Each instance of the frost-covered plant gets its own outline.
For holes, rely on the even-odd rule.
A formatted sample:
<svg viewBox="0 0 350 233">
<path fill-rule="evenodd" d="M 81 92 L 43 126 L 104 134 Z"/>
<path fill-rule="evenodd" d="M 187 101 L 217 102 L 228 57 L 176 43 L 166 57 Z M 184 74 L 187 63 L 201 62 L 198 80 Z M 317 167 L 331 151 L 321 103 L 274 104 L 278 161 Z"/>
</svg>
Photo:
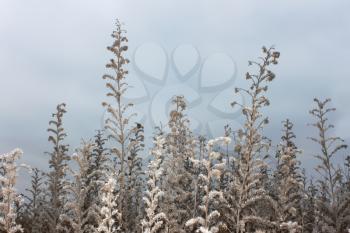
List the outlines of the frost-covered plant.
<svg viewBox="0 0 350 233">
<path fill-rule="evenodd" d="M 41 217 L 41 213 L 45 211 L 44 206 L 45 202 L 44 197 L 44 188 L 43 173 L 39 169 L 35 168 L 33 170 L 32 168 L 31 184 L 30 188 L 25 189 L 29 194 L 23 197 L 27 200 L 24 204 L 25 208 L 25 224 L 23 224 L 24 230 L 33 233 L 38 233 L 42 232 L 42 225 L 43 223 Z"/>
<path fill-rule="evenodd" d="M 18 175 L 18 171 L 21 166 L 18 165 L 17 162 L 19 160 L 23 153 L 20 149 L 16 149 L 8 153 L 0 156 L 0 166 L 1 170 L 0 179 L 0 230 L 7 233 L 14 233 L 23 232 L 23 229 L 21 225 L 16 223 L 17 214 L 15 206 L 23 201 L 21 196 L 17 194 L 15 186 L 17 181 Z"/>
<path fill-rule="evenodd" d="M 96 135 L 94 137 L 94 143 L 91 144 L 92 147 L 87 155 L 88 167 L 86 173 L 86 179 L 84 179 L 87 194 L 84 203 L 83 208 L 84 216 L 87 220 L 85 222 L 86 227 L 85 228 L 90 226 L 92 229 L 92 226 L 97 227 L 99 219 L 99 212 L 100 204 L 99 195 L 99 191 L 103 186 L 112 172 L 111 162 L 109 156 L 108 150 L 105 146 L 106 139 L 105 139 L 101 130 L 98 130 Z"/>
<path fill-rule="evenodd" d="M 101 190 L 100 196 L 101 200 L 101 205 L 100 214 L 101 218 L 99 222 L 99 225 L 96 231 L 100 233 L 113 233 L 122 232 L 122 218 L 121 214 L 118 209 L 118 195 L 115 194 L 116 181 L 114 176 L 110 176 L 107 181 L 104 185 Z"/>
<path fill-rule="evenodd" d="M 128 90 L 128 85 L 126 81 L 126 77 L 128 73 L 126 66 L 130 61 L 124 56 L 128 48 L 127 44 L 128 40 L 125 35 L 126 31 L 122 28 L 122 24 L 117 19 L 116 30 L 112 34 L 114 41 L 112 45 L 107 48 L 116 56 L 105 66 L 112 71 L 112 74 L 107 74 L 103 76 L 103 79 L 107 80 L 106 86 L 108 90 L 107 96 L 113 99 L 110 103 L 104 102 L 102 103 L 109 115 L 105 122 L 105 128 L 109 134 L 108 138 L 114 140 L 118 145 L 112 147 L 111 152 L 114 157 L 117 164 L 115 164 L 118 170 L 117 179 L 119 198 L 118 208 L 121 213 L 123 213 L 123 217 L 126 222 L 122 225 L 126 227 L 130 226 L 129 219 L 125 218 L 124 217 L 133 215 L 128 212 L 133 211 L 129 201 L 131 194 L 126 191 L 128 184 L 125 183 L 128 182 L 126 175 L 130 171 L 127 160 L 135 146 L 136 143 L 141 143 L 139 140 L 133 141 L 131 137 L 139 130 L 139 123 L 132 127 L 130 123 L 134 115 L 129 112 L 133 104 L 124 99 L 125 92 Z"/>
<path fill-rule="evenodd" d="M 160 207 L 160 203 L 161 199 L 164 194 L 160 187 L 160 179 L 164 172 L 162 165 L 164 158 L 165 153 L 164 148 L 165 140 L 163 136 L 156 136 L 154 143 L 154 147 L 151 151 L 151 155 L 155 158 L 149 163 L 147 175 L 148 179 L 147 184 L 147 190 L 145 193 L 144 201 L 145 203 L 145 217 L 142 221 L 142 232 L 147 233 L 155 233 L 168 232 L 167 225 L 167 218 L 166 214 L 162 211 Z"/>
<path fill-rule="evenodd" d="M 105 182 L 111 173 L 112 171 L 111 163 L 108 150 L 105 145 L 107 139 L 103 135 L 103 131 L 100 130 L 99 129 L 94 137 L 94 141 L 92 151 L 89 157 L 89 167 L 87 173 L 88 173 L 87 182 L 89 185 L 91 182 L 91 188 L 88 194 L 88 200 L 93 202 L 94 200 L 98 199 L 98 192 Z"/>
<path fill-rule="evenodd" d="M 224 202 L 224 197 L 222 192 L 219 188 L 220 180 L 222 174 L 225 168 L 226 163 L 225 161 L 217 162 L 223 156 L 218 152 L 213 150 L 213 148 L 216 144 L 220 144 L 227 145 L 231 142 L 231 139 L 227 137 L 222 137 L 212 140 L 208 140 L 208 158 L 198 159 L 200 160 L 192 159 L 192 161 L 195 167 L 202 167 L 201 171 L 198 177 L 199 188 L 203 193 L 198 207 L 200 211 L 199 212 L 200 214 L 191 219 L 186 222 L 186 227 L 187 227 L 196 232 L 203 233 L 215 233 L 219 232 L 220 226 L 220 219 L 219 221 L 220 214 L 219 210 L 220 206 L 220 203 Z"/>
<path fill-rule="evenodd" d="M 232 174 L 234 173 L 235 167 L 235 158 L 233 153 L 234 153 L 230 144 L 226 144 L 222 149 L 225 156 L 224 157 L 226 161 L 226 166 L 221 177 L 220 185 L 221 191 L 222 189 L 225 193 L 229 193 L 228 186 L 229 188 L 229 184 L 232 180 L 234 178 Z M 230 138 L 234 136 L 234 133 L 232 129 L 229 125 L 225 125 L 224 128 L 224 137 Z"/>
<path fill-rule="evenodd" d="M 52 152 L 46 152 L 50 155 L 49 166 L 51 170 L 47 175 L 48 177 L 48 193 L 49 197 L 48 214 L 46 215 L 48 223 L 48 227 L 50 227 L 52 232 L 56 232 L 56 228 L 59 221 L 59 217 L 62 212 L 65 201 L 65 195 L 64 184 L 66 173 L 68 166 L 67 164 L 70 158 L 67 154 L 68 149 L 68 145 L 64 144 L 64 140 L 67 135 L 64 130 L 63 125 L 63 117 L 66 112 L 66 105 L 64 103 L 57 105 L 56 113 L 52 114 L 53 119 L 49 123 L 49 127 L 47 131 L 51 134 L 48 138 L 48 141 L 52 143 L 53 147 Z"/>
<path fill-rule="evenodd" d="M 282 222 L 280 225 L 280 229 L 284 230 L 289 233 L 294 233 L 298 232 L 298 231 L 300 227 L 297 222 L 287 221 L 289 222 Z"/>
<path fill-rule="evenodd" d="M 69 231 L 71 228 L 75 233 L 90 232 L 93 227 L 89 222 L 91 217 L 95 219 L 97 218 L 99 214 L 94 206 L 90 206 L 90 208 L 86 208 L 86 200 L 88 197 L 88 191 L 92 189 L 90 186 L 95 185 L 92 183 L 87 183 L 88 173 L 89 168 L 91 163 L 90 156 L 93 148 L 93 144 L 89 142 L 83 142 L 81 149 L 76 153 L 72 156 L 72 160 L 76 163 L 77 167 L 77 172 L 69 167 L 69 173 L 72 178 L 71 180 L 67 180 L 64 188 L 67 194 L 67 201 L 64 206 L 64 212 L 60 216 L 60 221 L 61 223 L 58 228 L 64 231 Z"/>
<path fill-rule="evenodd" d="M 344 144 L 344 140 L 336 136 L 330 136 L 330 130 L 335 127 L 329 123 L 328 114 L 335 111 L 335 108 L 328 108 L 327 105 L 330 101 L 329 99 L 322 101 L 315 98 L 316 107 L 309 112 L 317 120 L 310 125 L 314 127 L 318 130 L 318 137 L 311 137 L 310 139 L 318 144 L 321 148 L 321 153 L 314 156 L 322 162 L 316 167 L 316 171 L 319 173 L 320 177 L 318 181 L 319 189 L 321 192 L 317 202 L 317 206 L 319 213 L 321 232 L 333 233 L 340 233 L 345 231 L 350 225 L 350 194 L 340 195 L 341 185 L 340 186 L 341 174 L 341 170 L 335 167 L 333 160 L 337 153 L 348 146 Z"/>
<path fill-rule="evenodd" d="M 316 217 L 317 213 L 316 206 L 316 198 L 317 190 L 312 180 L 311 180 L 309 185 L 307 185 L 305 176 L 304 174 L 303 183 L 303 190 L 304 196 L 301 201 L 302 208 L 301 209 L 300 224 L 302 228 L 302 232 L 305 233 L 314 233 L 316 229 Z"/>
<path fill-rule="evenodd" d="M 245 232 L 249 229 L 259 228 L 261 229 L 275 227 L 268 219 L 258 215 L 255 208 L 260 201 L 266 200 L 270 200 L 260 182 L 261 178 L 260 172 L 266 165 L 262 156 L 264 152 L 268 150 L 271 142 L 262 135 L 262 130 L 268 122 L 268 118 L 263 117 L 261 112 L 262 108 L 269 105 L 269 101 L 265 94 L 268 88 L 268 84 L 275 78 L 275 74 L 269 69 L 269 66 L 277 64 L 280 54 L 272 47 L 268 49 L 263 46 L 263 57 L 258 58 L 260 62 L 250 61 L 248 65 L 256 65 L 258 70 L 257 74 L 246 73 L 246 78 L 251 84 L 248 89 L 238 88 L 234 89 L 236 93 L 240 92 L 247 96 L 249 105 L 245 106 L 233 101 L 232 106 L 239 105 L 242 109 L 242 113 L 245 120 L 243 128 L 238 131 L 235 150 L 238 155 L 238 159 L 235 171 L 235 177 L 231 183 L 231 196 L 229 201 L 231 210 L 228 215 L 235 226 L 234 232 L 238 233 Z"/>
<path fill-rule="evenodd" d="M 144 129 L 141 124 L 137 123 L 134 129 L 133 134 L 130 138 L 129 148 L 128 149 L 129 153 L 127 157 L 126 181 L 126 191 L 129 195 L 125 205 L 129 211 L 124 211 L 123 216 L 125 227 L 130 232 L 141 232 L 139 221 L 140 223 L 142 216 L 142 193 L 144 185 L 143 175 L 144 176 L 142 157 L 140 155 L 144 148 Z"/>
<path fill-rule="evenodd" d="M 346 192 L 350 192 L 350 155 L 348 155 L 345 159 L 344 170 L 343 175 L 344 173 L 344 184 Z"/>
<path fill-rule="evenodd" d="M 193 209 L 194 207 L 193 217 L 197 217 L 197 211 L 200 200 L 202 195 L 201 191 L 199 187 L 199 175 L 201 174 L 202 170 L 202 166 L 198 166 L 200 165 L 199 160 L 200 162 L 203 158 L 208 149 L 206 145 L 207 141 L 205 137 L 201 135 L 200 137 L 199 135 L 197 142 L 198 146 L 197 157 L 192 159 L 191 160 L 193 164 L 193 168 L 194 184 L 194 192 L 193 190 L 194 196 L 194 202 Z"/>
<path fill-rule="evenodd" d="M 164 201 L 164 205 L 163 209 L 166 213 L 169 221 L 169 232 L 185 232 L 185 222 L 192 216 L 194 199 L 192 189 L 194 185 L 194 181 L 191 168 L 190 159 L 194 157 L 195 145 L 195 141 L 189 128 L 189 121 L 184 113 L 186 107 L 186 103 L 183 96 L 175 96 L 172 101 L 173 107 L 170 113 L 170 117 L 168 125 L 170 131 L 166 136 L 166 153 L 164 165 L 165 175 L 162 190 L 165 190 Z"/>
<path fill-rule="evenodd" d="M 295 231 L 300 228 L 299 219 L 300 204 L 302 196 L 302 190 L 301 175 L 298 169 L 298 163 L 297 156 L 300 152 L 293 141 L 295 135 L 292 130 L 293 125 L 288 118 L 287 120 L 283 122 L 283 133 L 282 140 L 277 153 L 277 169 L 275 173 L 276 199 L 277 199 L 278 211 L 276 215 L 278 225 L 281 229 L 285 229 L 290 232 L 292 231 L 291 227 L 295 227 Z"/>
</svg>

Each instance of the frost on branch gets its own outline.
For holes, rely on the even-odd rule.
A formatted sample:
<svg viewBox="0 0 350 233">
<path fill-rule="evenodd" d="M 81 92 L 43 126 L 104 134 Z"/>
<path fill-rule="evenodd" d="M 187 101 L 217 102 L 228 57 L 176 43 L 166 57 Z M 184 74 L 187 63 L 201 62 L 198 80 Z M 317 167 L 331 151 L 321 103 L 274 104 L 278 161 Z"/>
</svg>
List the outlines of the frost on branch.
<svg viewBox="0 0 350 233">
<path fill-rule="evenodd" d="M 302 186 L 301 175 L 299 170 L 297 156 L 300 152 L 293 141 L 295 136 L 292 130 L 293 125 L 288 118 L 287 120 L 283 122 L 283 132 L 282 141 L 278 149 L 276 157 L 277 159 L 277 169 L 275 173 L 274 182 L 276 199 L 278 207 L 278 211 L 276 216 L 279 227 L 283 229 L 288 229 L 291 231 L 292 226 L 295 231 L 300 228 L 301 219 L 300 218 L 301 213 L 300 212 L 302 196 Z"/>
<path fill-rule="evenodd" d="M 149 164 L 147 173 L 148 179 L 147 184 L 147 188 L 144 199 L 146 216 L 142 221 L 142 227 L 144 233 L 155 233 L 168 232 L 167 225 L 167 218 L 165 213 L 161 211 L 160 203 L 164 194 L 160 187 L 160 178 L 164 173 L 162 165 L 164 158 L 164 148 L 165 140 L 163 136 L 158 135 L 155 139 L 154 143 L 154 147 L 151 152 L 153 159 Z"/>
<path fill-rule="evenodd" d="M 88 172 L 91 165 L 91 156 L 93 148 L 93 144 L 88 142 L 83 142 L 82 147 L 79 151 L 72 156 L 72 159 L 76 164 L 78 168 L 76 172 L 70 168 L 68 170 L 72 180 L 67 180 L 64 187 L 63 187 L 67 194 L 68 199 L 64 206 L 63 212 L 60 216 L 60 224 L 58 229 L 65 231 L 69 231 L 70 229 L 77 233 L 89 232 L 89 228 L 90 230 L 94 226 L 90 224 L 91 218 L 97 218 L 98 215 L 97 208 L 92 205 L 87 207 L 86 202 L 88 198 L 89 191 L 93 189 L 91 186 L 95 183 L 88 183 Z"/>
<path fill-rule="evenodd" d="M 19 160 L 23 153 L 20 149 L 16 149 L 11 152 L 0 156 L 0 211 L 0 230 L 9 233 L 14 233 L 23 232 L 22 226 L 16 223 L 17 214 L 15 206 L 22 201 L 21 196 L 17 194 L 15 187 L 18 175 L 18 171 L 21 166 L 18 165 L 17 162 Z"/>
<path fill-rule="evenodd" d="M 122 232 L 122 228 L 121 221 L 122 217 L 121 214 L 118 209 L 118 200 L 119 196 L 115 194 L 116 181 L 113 176 L 110 176 L 107 180 L 107 181 L 104 185 L 101 190 L 101 206 L 100 213 L 101 217 L 98 228 L 97 227 L 97 232 L 104 233 L 113 233 Z"/>
<path fill-rule="evenodd" d="M 226 145 L 230 143 L 230 138 L 224 137 L 220 137 L 213 140 L 209 140 L 207 145 L 208 147 L 208 156 L 205 158 L 199 158 L 199 160 L 192 159 L 193 163 L 196 164 L 200 172 L 198 176 L 198 192 L 202 193 L 201 198 L 199 201 L 198 210 L 199 208 L 198 215 L 191 219 L 186 222 L 186 227 L 192 231 L 203 233 L 215 233 L 219 232 L 220 226 L 222 224 L 219 219 L 220 215 L 220 204 L 224 202 L 223 192 L 219 189 L 218 184 L 220 184 L 220 178 L 222 174 L 225 167 L 225 161 L 221 162 L 216 162 L 221 158 L 221 154 L 213 150 L 213 147 L 217 144 L 221 144 Z"/>
</svg>

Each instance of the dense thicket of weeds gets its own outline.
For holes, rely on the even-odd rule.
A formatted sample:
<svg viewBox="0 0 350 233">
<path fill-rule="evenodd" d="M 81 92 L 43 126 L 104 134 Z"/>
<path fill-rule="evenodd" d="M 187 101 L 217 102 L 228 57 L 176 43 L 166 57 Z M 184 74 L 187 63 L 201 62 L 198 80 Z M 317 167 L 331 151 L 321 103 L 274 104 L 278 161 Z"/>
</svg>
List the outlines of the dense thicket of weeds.
<svg viewBox="0 0 350 233">
<path fill-rule="evenodd" d="M 232 107 L 241 109 L 244 121 L 241 128 L 235 130 L 226 125 L 222 137 L 211 139 L 191 132 L 190 121 L 186 114 L 186 100 L 184 96 L 174 96 L 167 127 L 154 129 L 154 147 L 150 150 L 151 160 L 145 161 L 143 126 L 133 120 L 132 103 L 125 101 L 124 96 L 128 89 L 128 73 L 126 66 L 130 61 L 124 56 L 128 48 L 125 32 L 118 20 L 116 30 L 112 35 L 114 42 L 108 49 L 113 56 L 106 66 L 111 72 L 102 77 L 106 82 L 108 100 L 102 103 L 108 114 L 105 123 L 105 129 L 98 131 L 93 139 L 83 142 L 73 155 L 69 153 L 69 145 L 65 144 L 64 115 L 66 111 L 66 104 L 59 104 L 49 123 L 49 141 L 52 146 L 49 163 L 49 172 L 45 173 L 35 168 L 31 171 L 32 181 L 25 195 L 18 194 L 15 188 L 18 171 L 22 167 L 17 162 L 22 153 L 19 149 L 0 156 L 0 232 L 91 233 L 95 232 L 112 233 L 118 232 L 135 233 L 141 232 L 154 233 L 168 232 L 173 233 L 198 232 L 207 233 L 279 232 L 328 233 L 344 233 L 350 230 L 350 156 L 346 157 L 343 168 L 332 162 L 347 147 L 342 139 L 331 134 L 333 126 L 327 118 L 336 109 L 329 107 L 329 99 L 324 100 L 314 99 L 315 107 L 310 112 L 314 120 L 310 125 L 310 135 L 316 134 L 310 140 L 320 145 L 314 155 L 320 164 L 315 168 L 319 175 L 316 180 L 310 180 L 300 168 L 299 156 L 301 151 L 294 141 L 293 122 L 287 118 L 281 126 L 281 141 L 277 143 L 277 149 L 271 149 L 272 142 L 264 134 L 263 129 L 270 121 L 261 111 L 271 105 L 267 95 L 269 84 L 277 77 L 272 68 L 278 64 L 280 53 L 273 48 L 262 47 L 262 55 L 255 61 L 248 61 L 254 72 L 246 72 L 247 88 L 238 87 L 231 91 L 245 96 L 246 104 L 233 102 Z M 269 167 L 268 159 L 275 156 L 277 163 L 275 167 Z"/>
</svg>

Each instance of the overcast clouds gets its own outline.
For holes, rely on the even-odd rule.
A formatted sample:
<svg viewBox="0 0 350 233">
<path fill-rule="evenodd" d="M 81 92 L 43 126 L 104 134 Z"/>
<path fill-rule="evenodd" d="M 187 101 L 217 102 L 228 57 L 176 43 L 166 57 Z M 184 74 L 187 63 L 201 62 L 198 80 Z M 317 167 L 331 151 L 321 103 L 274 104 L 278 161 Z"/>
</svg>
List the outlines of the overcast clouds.
<svg viewBox="0 0 350 233">
<path fill-rule="evenodd" d="M 274 44 L 282 54 L 280 65 L 275 69 L 278 77 L 271 87 L 272 106 L 267 112 L 271 117 L 272 123 L 267 132 L 273 138 L 278 139 L 280 130 L 280 122 L 288 116 L 295 122 L 298 142 L 307 151 L 302 159 L 308 168 L 315 163 L 308 161 L 312 157 L 307 153 L 311 146 L 305 139 L 309 133 L 305 129 L 306 123 L 310 121 L 308 113 L 314 96 L 331 97 L 338 111 L 334 118 L 339 135 L 350 141 L 350 112 L 348 101 L 350 97 L 349 87 L 350 81 L 349 57 L 350 49 L 350 1 L 322 1 L 318 0 L 298 1 L 231 1 L 187 0 L 167 1 L 163 0 L 135 1 L 81 1 L 0 0 L 0 154 L 20 146 L 25 152 L 25 161 L 34 166 L 44 167 L 47 159 L 43 152 L 48 150 L 46 127 L 50 116 L 57 103 L 67 102 L 69 111 L 66 118 L 66 128 L 69 134 L 69 143 L 74 147 L 78 147 L 80 139 L 92 136 L 95 129 L 99 128 L 103 110 L 100 103 L 104 100 L 105 90 L 101 77 L 105 71 L 104 66 L 110 55 L 105 49 L 111 42 L 110 34 L 114 27 L 114 18 L 120 18 L 127 27 L 131 50 L 142 43 L 153 42 L 160 44 L 169 52 L 180 43 L 189 43 L 195 45 L 203 57 L 215 52 L 221 51 L 231 55 L 237 63 L 239 79 L 236 83 L 240 84 L 247 65 L 247 60 L 254 58 L 259 54 L 261 46 Z"/>
</svg>

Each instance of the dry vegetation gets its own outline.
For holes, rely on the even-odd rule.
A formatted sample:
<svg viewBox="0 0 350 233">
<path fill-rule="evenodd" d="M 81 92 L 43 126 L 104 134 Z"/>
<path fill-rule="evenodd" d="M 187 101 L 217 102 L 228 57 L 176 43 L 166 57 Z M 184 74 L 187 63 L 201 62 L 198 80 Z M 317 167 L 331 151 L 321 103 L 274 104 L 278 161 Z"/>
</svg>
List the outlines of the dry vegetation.
<svg viewBox="0 0 350 233">
<path fill-rule="evenodd" d="M 295 137 L 291 120 L 287 119 L 283 122 L 281 138 L 276 151 L 270 147 L 273 143 L 262 132 L 269 121 L 261 112 L 271 104 L 266 94 L 269 86 L 276 76 L 272 68 L 278 64 L 280 53 L 273 48 L 263 47 L 262 54 L 257 60 L 248 62 L 255 72 L 246 73 L 248 88 L 237 88 L 231 91 L 245 95 L 248 105 L 233 102 L 232 107 L 242 109 L 243 125 L 241 129 L 232 129 L 226 126 L 224 136 L 207 140 L 204 135 L 194 135 L 190 129 L 190 122 L 186 115 L 186 101 L 184 96 L 174 96 L 167 127 L 154 129 L 154 145 L 150 152 L 151 160 L 145 161 L 143 126 L 133 121 L 132 104 L 123 100 L 128 88 L 128 82 L 126 66 L 129 62 L 125 57 L 128 41 L 121 25 L 118 21 L 116 29 L 112 35 L 114 42 L 108 49 L 114 56 L 106 66 L 111 72 L 102 77 L 106 82 L 108 100 L 102 104 L 109 114 L 104 129 L 98 132 L 93 139 L 83 142 L 74 154 L 70 154 L 69 145 L 65 145 L 64 115 L 66 111 L 66 104 L 59 104 L 49 123 L 49 142 L 53 145 L 49 153 L 49 172 L 45 173 L 37 169 L 31 169 L 32 182 L 25 195 L 17 194 L 15 187 L 19 166 L 17 162 L 22 153 L 19 149 L 0 156 L 0 232 L 85 233 L 94 232 L 113 233 L 117 232 L 134 233 L 183 233 L 187 232 L 216 233 L 271 232 L 344 233 L 350 230 L 350 157 L 348 156 L 341 169 L 333 163 L 334 158 L 345 151 L 346 145 L 342 139 L 331 134 L 333 126 L 327 118 L 335 109 L 329 107 L 329 98 L 324 101 L 315 99 L 315 108 L 310 111 L 314 121 L 310 126 L 310 134 L 318 133 L 311 140 L 320 146 L 314 155 L 320 164 L 315 168 L 319 175 L 316 180 L 310 180 L 301 169 L 299 160 L 300 150 L 294 141 Z M 275 156 L 277 163 L 275 167 L 269 167 L 267 160 Z"/>
</svg>

